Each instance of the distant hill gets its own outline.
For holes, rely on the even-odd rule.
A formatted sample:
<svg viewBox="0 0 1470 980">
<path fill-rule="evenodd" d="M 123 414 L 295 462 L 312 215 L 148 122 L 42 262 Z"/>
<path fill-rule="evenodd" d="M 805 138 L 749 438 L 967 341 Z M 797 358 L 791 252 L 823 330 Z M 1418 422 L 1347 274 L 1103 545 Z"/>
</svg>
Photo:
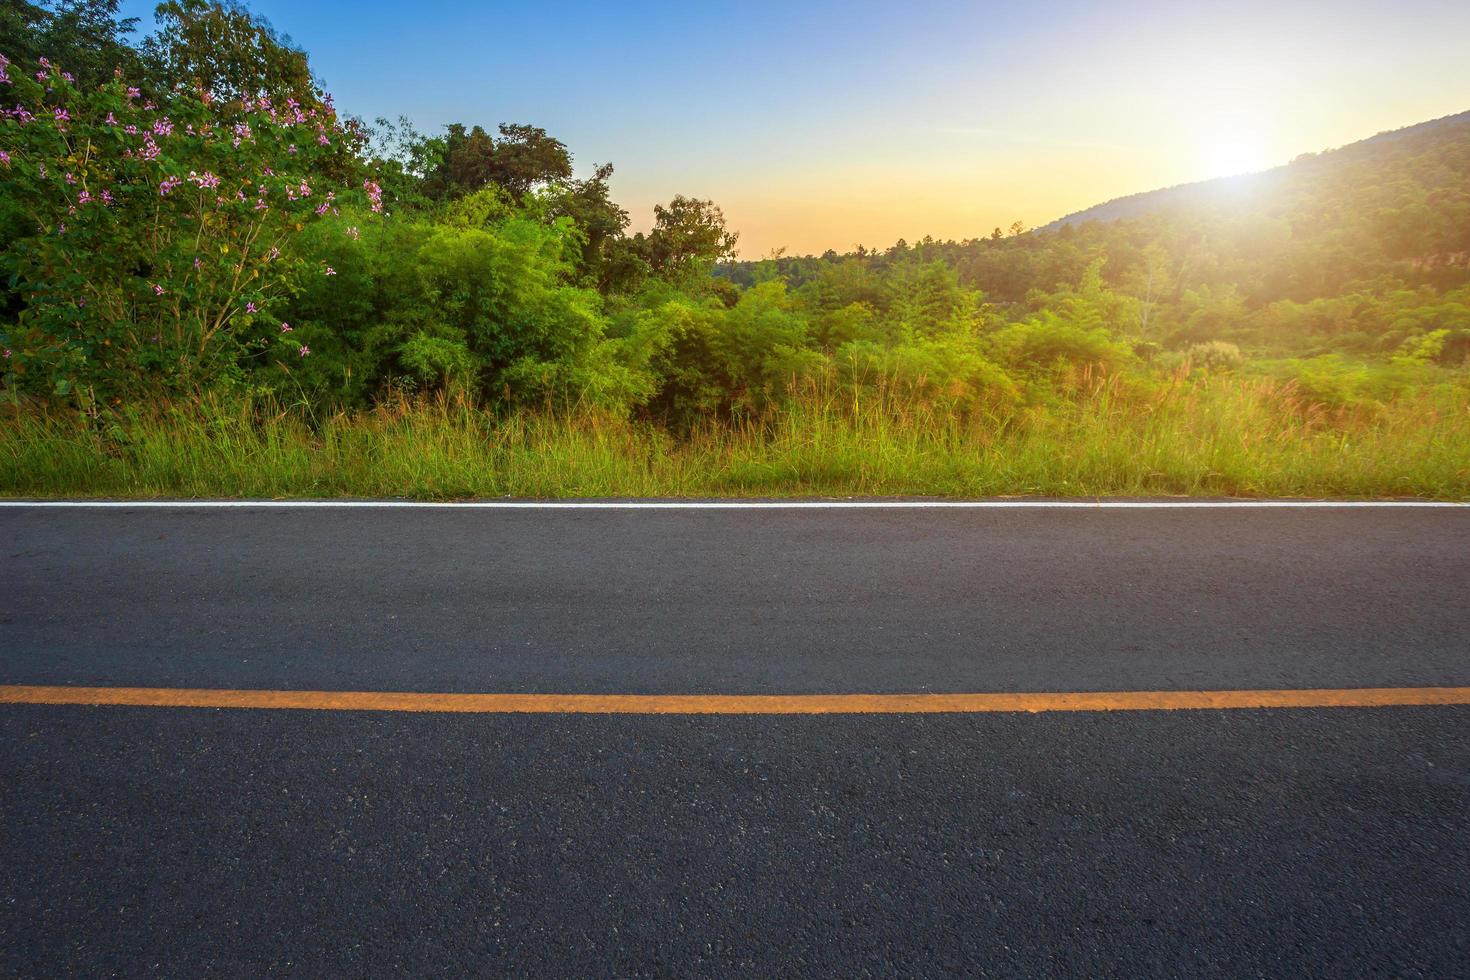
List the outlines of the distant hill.
<svg viewBox="0 0 1470 980">
<path fill-rule="evenodd" d="M 1106 283 L 1131 295 L 1156 295 L 1161 288 L 1171 302 L 1185 302 L 1185 295 L 1227 297 L 1253 310 L 1283 300 L 1301 303 L 1362 292 L 1383 293 L 1399 289 L 1453 290 L 1470 285 L 1470 111 L 1384 133 L 1334 150 L 1301 156 L 1287 165 L 1255 174 L 1200 182 L 1123 197 L 1065 217 L 1031 232 L 948 241 L 899 242 L 885 249 L 729 263 L 718 271 L 741 287 L 779 276 L 793 289 L 823 278 L 874 274 L 905 263 L 945 262 L 963 285 L 980 289 L 992 303 L 1025 305 L 1033 293 L 1079 283 L 1096 262 Z"/>
<path fill-rule="evenodd" d="M 1385 163 L 1409 151 L 1440 143 L 1452 131 L 1458 129 L 1470 132 L 1470 110 L 1379 134 L 1334 150 L 1313 154 L 1305 154 L 1288 164 L 1257 173 L 1196 182 L 1123 196 L 1062 217 L 1038 230 L 1049 231 L 1093 221 L 1108 222 L 1138 218 L 1161 211 L 1236 204 L 1246 199 L 1260 205 L 1269 204 L 1274 192 L 1288 190 L 1296 181 L 1313 181 L 1335 168 L 1380 160 Z"/>
</svg>

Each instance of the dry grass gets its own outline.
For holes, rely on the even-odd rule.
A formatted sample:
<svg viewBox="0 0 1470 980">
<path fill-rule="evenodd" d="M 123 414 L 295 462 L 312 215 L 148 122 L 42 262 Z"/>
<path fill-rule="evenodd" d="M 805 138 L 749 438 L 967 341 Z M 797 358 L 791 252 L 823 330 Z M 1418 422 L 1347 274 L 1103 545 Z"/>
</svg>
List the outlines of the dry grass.
<svg viewBox="0 0 1470 980">
<path fill-rule="evenodd" d="M 1335 408 L 1305 399 L 1293 384 L 1235 376 L 1151 384 L 1078 376 L 1044 402 L 1023 408 L 964 414 L 883 394 L 808 390 L 768 417 L 704 425 L 677 437 L 657 426 L 590 413 L 498 415 L 455 401 L 397 401 L 369 411 L 321 417 L 265 404 L 219 403 L 164 409 L 99 425 L 76 418 L 17 411 L 0 421 L 0 493 L 30 497 L 404 497 L 426 499 L 622 496 L 686 497 L 930 495 L 951 497 L 1156 495 L 1470 498 L 1470 398 L 1463 387 L 1443 385 L 1404 393 L 1390 400 Z"/>
</svg>

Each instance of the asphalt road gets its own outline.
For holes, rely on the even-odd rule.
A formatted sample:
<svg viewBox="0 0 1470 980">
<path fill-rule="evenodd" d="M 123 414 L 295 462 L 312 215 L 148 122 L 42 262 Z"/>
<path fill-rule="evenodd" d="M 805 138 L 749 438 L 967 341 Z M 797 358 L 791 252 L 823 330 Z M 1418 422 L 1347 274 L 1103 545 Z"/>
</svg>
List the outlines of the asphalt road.
<svg viewBox="0 0 1470 980">
<path fill-rule="evenodd" d="M 0 975 L 842 975 L 1465 975 L 1470 972 L 1470 707 L 907 716 L 504 716 L 0 705 Z M 1470 684 L 1470 511 L 56 511 L 0 509 L 0 683 L 575 693 L 770 693 L 1441 686 Z"/>
<path fill-rule="evenodd" d="M 785 693 L 1408 686 L 1470 683 L 1465 637 L 1470 628 L 1470 509 L 1357 511 L 948 511 L 58 510 L 0 509 L 4 564 L 0 635 L 5 683 L 380 690 L 587 693 Z"/>
</svg>

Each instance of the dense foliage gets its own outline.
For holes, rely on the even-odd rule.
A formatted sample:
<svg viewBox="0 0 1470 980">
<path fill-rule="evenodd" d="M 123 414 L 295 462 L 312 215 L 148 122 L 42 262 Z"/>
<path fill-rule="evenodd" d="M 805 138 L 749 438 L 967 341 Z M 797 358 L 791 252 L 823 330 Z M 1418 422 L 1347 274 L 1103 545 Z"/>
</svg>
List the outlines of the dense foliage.
<svg viewBox="0 0 1470 980">
<path fill-rule="evenodd" d="M 684 433 L 699 425 L 773 420 L 796 403 L 907 412 L 992 431 L 1064 417 L 1101 383 L 1129 405 L 1231 375 L 1265 384 L 1285 414 L 1374 412 L 1408 392 L 1439 391 L 1463 412 L 1470 347 L 1470 116 L 1455 117 L 1304 159 L 1259 177 L 1183 188 L 1111 205 L 1041 231 L 997 230 L 984 238 L 734 262 L 737 239 L 714 202 L 680 195 L 656 209 L 650 231 L 629 234 L 630 215 L 610 198 L 610 164 L 577 179 L 570 149 L 537 126 L 455 124 L 426 137 L 405 123 L 341 121 L 303 53 L 237 4 L 176 0 L 159 6 L 159 32 L 134 43 L 114 0 L 0 6 L 0 245 L 2 388 L 12 407 L 74 411 L 98 424 L 157 406 L 268 398 L 312 409 L 360 410 L 422 396 L 459 399 L 497 411 L 587 409 Z"/>
<path fill-rule="evenodd" d="M 1022 234 L 1021 227 L 962 242 L 900 242 L 890 248 L 732 264 L 721 271 L 742 286 L 777 276 L 793 284 L 884 279 L 893 269 L 917 262 L 942 262 L 954 269 L 959 281 L 1011 312 L 1035 308 L 1061 284 L 1074 284 L 1099 260 L 1103 285 L 1134 300 L 1130 321 L 1113 325 L 1118 331 L 1175 349 L 1214 340 L 1231 341 L 1260 353 L 1393 353 L 1412 337 L 1439 329 L 1461 332 L 1470 327 L 1463 288 L 1470 283 L 1470 112 L 1376 137 L 1338 150 L 1309 156 L 1267 173 L 1136 195 L 1073 215 L 1043 230 Z M 1463 360 L 1463 340 L 1445 350 L 1446 363 Z"/>
</svg>

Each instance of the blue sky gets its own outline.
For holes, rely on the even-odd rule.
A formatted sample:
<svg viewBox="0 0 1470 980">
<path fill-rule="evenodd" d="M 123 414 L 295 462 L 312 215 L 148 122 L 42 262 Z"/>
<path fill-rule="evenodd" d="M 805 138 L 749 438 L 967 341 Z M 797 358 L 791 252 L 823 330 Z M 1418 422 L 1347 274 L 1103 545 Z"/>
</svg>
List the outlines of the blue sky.
<svg viewBox="0 0 1470 980">
<path fill-rule="evenodd" d="M 1185 3 L 568 3 L 330 2 L 257 0 L 249 5 L 304 48 L 344 111 L 366 117 L 407 115 L 426 132 L 451 123 L 532 122 L 568 143 L 582 172 L 601 161 L 615 163 L 615 196 L 646 226 L 653 204 L 678 192 L 713 198 L 723 206 L 750 257 L 782 245 L 794 252 L 889 244 L 899 237 L 971 237 L 1018 219 L 1031 225 L 1120 194 L 1282 163 L 1296 155 L 1470 107 L 1470 3 L 1410 0 L 1394 3 L 1233 3 L 1202 10 Z M 125 13 L 147 17 L 153 2 L 124 2 Z"/>
</svg>

